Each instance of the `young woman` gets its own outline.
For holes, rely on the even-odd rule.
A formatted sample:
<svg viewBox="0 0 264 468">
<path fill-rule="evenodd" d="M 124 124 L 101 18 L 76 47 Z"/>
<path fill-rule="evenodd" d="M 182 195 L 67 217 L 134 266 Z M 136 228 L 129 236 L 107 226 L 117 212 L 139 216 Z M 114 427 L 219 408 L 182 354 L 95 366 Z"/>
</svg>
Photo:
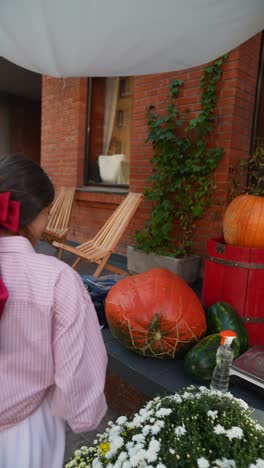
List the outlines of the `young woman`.
<svg viewBox="0 0 264 468">
<path fill-rule="evenodd" d="M 55 258 L 35 253 L 34 245 L 39 240 L 48 220 L 49 209 L 54 197 L 54 190 L 51 182 L 43 170 L 33 162 L 21 156 L 0 157 L 0 468 L 59 468 L 63 465 L 64 445 L 64 421 L 68 422 L 74 432 L 93 430 L 98 425 L 106 411 L 104 388 L 107 358 L 95 310 L 78 274 L 69 266 Z"/>
</svg>

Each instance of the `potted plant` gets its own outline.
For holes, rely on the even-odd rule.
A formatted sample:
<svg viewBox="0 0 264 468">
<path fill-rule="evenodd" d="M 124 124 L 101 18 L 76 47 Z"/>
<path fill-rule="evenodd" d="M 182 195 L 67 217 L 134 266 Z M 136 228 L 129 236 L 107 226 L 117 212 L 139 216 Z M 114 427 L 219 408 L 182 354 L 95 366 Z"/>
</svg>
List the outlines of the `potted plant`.
<svg viewBox="0 0 264 468">
<path fill-rule="evenodd" d="M 172 81 L 169 88 L 169 96 L 165 115 L 159 115 L 153 106 L 150 106 L 147 113 L 149 130 L 147 141 L 151 142 L 153 147 L 152 168 L 152 174 L 148 180 L 149 184 L 145 191 L 146 199 L 152 203 L 151 215 L 143 229 L 136 233 L 136 247 L 128 247 L 128 268 L 131 273 L 140 273 L 156 266 L 162 266 L 180 274 L 187 282 L 193 282 L 198 277 L 200 258 L 193 254 L 192 248 L 195 223 L 204 213 L 210 203 L 214 187 L 213 180 L 213 174 L 223 153 L 223 148 L 208 145 L 208 138 L 212 133 L 216 119 L 215 110 L 217 103 L 217 86 L 222 74 L 223 57 L 219 59 L 204 69 L 200 83 L 201 91 L 201 110 L 196 119 L 188 119 L 188 111 L 181 113 L 175 104 L 183 86 L 183 82 L 179 80 Z"/>
<path fill-rule="evenodd" d="M 243 401 L 235 398 L 229 393 L 225 394 L 209 390 L 204 387 L 196 388 L 192 386 L 182 390 L 178 393 L 164 397 L 156 397 L 130 419 L 124 416 L 119 417 L 115 423 L 110 422 L 109 426 L 103 434 L 97 436 L 93 447 L 82 447 L 74 452 L 72 459 L 66 464 L 65 468 L 79 467 L 86 468 L 102 468 L 106 466 L 114 468 L 150 467 L 164 468 L 168 467 L 183 468 L 262 468 L 264 464 L 264 428 L 251 419 L 247 404 Z"/>
</svg>

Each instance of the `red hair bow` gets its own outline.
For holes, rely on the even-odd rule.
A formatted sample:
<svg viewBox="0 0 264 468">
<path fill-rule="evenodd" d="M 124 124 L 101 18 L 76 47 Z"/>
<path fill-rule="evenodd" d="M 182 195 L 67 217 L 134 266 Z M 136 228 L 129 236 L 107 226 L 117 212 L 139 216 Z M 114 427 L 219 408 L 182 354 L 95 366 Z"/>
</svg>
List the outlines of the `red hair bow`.
<svg viewBox="0 0 264 468">
<path fill-rule="evenodd" d="M 20 218 L 20 202 L 11 200 L 11 192 L 5 192 L 0 194 L 0 228 L 1 226 L 14 233 L 18 233 Z"/>
<path fill-rule="evenodd" d="M 8 298 L 8 291 L 5 285 L 1 279 L 0 277 L 0 318 L 1 318 L 4 308 L 6 302 Z"/>
<path fill-rule="evenodd" d="M 0 193 L 0 227 L 3 227 L 8 230 L 14 233 L 18 233 L 20 218 L 20 202 L 11 200 L 11 192 Z M 8 298 L 8 291 L 4 283 L 0 277 L 0 318 L 1 318 L 4 308 L 6 302 Z"/>
</svg>

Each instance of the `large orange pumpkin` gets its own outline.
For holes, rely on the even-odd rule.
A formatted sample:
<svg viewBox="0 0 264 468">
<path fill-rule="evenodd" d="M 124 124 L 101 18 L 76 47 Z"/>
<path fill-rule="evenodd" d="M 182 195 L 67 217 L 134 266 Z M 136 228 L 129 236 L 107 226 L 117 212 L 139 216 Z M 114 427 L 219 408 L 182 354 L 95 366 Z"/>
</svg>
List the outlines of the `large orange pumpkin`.
<svg viewBox="0 0 264 468">
<path fill-rule="evenodd" d="M 224 216 L 223 225 L 224 237 L 226 244 L 252 248 L 264 248 L 264 197 L 245 194 L 239 196 L 232 200 L 232 201 L 227 208 Z"/>
<path fill-rule="evenodd" d="M 197 296 L 182 278 L 168 270 L 160 268 L 155 268 L 144 273 L 124 278 L 112 287 L 106 299 L 106 314 L 108 323 L 113 335 L 126 347 L 142 355 L 160 358 L 175 358 L 176 354 L 185 351 L 198 341 L 206 330 L 206 322 L 204 310 Z"/>
</svg>

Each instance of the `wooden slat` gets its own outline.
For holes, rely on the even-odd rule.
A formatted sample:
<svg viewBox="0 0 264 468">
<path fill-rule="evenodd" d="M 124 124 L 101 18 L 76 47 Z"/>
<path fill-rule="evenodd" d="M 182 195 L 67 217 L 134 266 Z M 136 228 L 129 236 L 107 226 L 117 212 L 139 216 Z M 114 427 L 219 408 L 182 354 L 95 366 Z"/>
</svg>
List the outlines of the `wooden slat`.
<svg viewBox="0 0 264 468">
<path fill-rule="evenodd" d="M 129 193 L 104 225 L 99 231 L 94 238 L 86 242 L 75 248 L 61 243 L 53 242 L 54 246 L 74 254 L 83 260 L 90 262 L 94 262 L 98 264 L 98 267 L 94 275 L 97 276 L 101 273 L 102 269 L 108 267 L 107 260 L 114 251 L 119 241 L 123 235 L 128 225 L 142 201 L 144 197 L 143 194 Z M 110 271 L 117 271 L 118 269 L 113 270 L 112 266 Z M 74 262 L 74 266 L 77 266 L 78 262 Z M 119 269 L 120 272 L 123 271 Z"/>
<path fill-rule="evenodd" d="M 74 200 L 75 188 L 66 188 L 62 187 L 59 192 L 56 198 L 50 211 L 50 215 L 48 224 L 43 234 L 43 238 L 49 242 L 53 242 L 55 240 L 61 240 L 65 241 L 67 234 L 69 230 L 69 225 L 72 208 Z"/>
<path fill-rule="evenodd" d="M 57 248 L 61 248 L 66 251 L 80 257 L 85 260 L 91 261 L 99 260 L 103 258 L 111 252 L 95 249 L 88 255 L 80 251 L 78 248 L 63 244 L 55 241 L 52 245 Z"/>
</svg>

